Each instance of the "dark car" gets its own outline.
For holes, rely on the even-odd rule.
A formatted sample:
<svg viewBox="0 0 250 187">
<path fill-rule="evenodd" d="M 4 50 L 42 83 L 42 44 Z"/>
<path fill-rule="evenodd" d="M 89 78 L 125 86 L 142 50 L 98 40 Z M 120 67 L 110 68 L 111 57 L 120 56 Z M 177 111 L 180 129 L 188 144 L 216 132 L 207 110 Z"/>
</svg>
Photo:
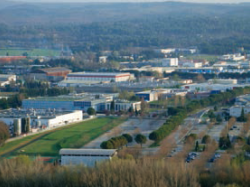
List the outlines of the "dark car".
<svg viewBox="0 0 250 187">
<path fill-rule="evenodd" d="M 211 162 L 215 162 L 216 159 L 214 158 L 212 158 L 208 161 Z"/>
</svg>

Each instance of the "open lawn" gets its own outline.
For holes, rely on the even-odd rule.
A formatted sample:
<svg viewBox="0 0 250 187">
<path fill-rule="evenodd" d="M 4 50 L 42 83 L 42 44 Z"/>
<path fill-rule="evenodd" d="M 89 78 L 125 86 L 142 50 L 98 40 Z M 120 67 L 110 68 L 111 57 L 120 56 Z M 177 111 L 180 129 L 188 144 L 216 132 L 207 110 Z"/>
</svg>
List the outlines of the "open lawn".
<svg viewBox="0 0 250 187">
<path fill-rule="evenodd" d="M 59 56 L 60 54 L 60 50 L 46 49 L 30 49 L 14 48 L 0 48 L 0 56 L 5 56 L 8 52 L 9 56 L 22 56 L 23 54 L 23 53 L 27 52 L 28 54 L 28 56 Z"/>
<path fill-rule="evenodd" d="M 212 55 L 205 55 L 199 54 L 201 55 L 192 55 L 185 57 L 188 59 L 199 60 L 203 60 L 201 59 L 209 61 L 214 62 L 217 60 L 218 60 L 218 56 Z"/>
<path fill-rule="evenodd" d="M 79 148 L 102 134 L 107 131 L 118 125 L 126 120 L 122 118 L 115 118 L 108 117 L 104 118 L 100 118 L 68 126 L 55 130 L 51 132 L 45 132 L 44 134 L 34 135 L 38 137 L 31 136 L 22 139 L 7 143 L 4 147 L 0 148 L 0 155 L 2 151 L 7 152 L 5 151 L 16 149 L 9 155 L 14 155 L 23 154 L 32 155 L 53 156 L 57 156 L 60 149 L 63 148 Z"/>
</svg>

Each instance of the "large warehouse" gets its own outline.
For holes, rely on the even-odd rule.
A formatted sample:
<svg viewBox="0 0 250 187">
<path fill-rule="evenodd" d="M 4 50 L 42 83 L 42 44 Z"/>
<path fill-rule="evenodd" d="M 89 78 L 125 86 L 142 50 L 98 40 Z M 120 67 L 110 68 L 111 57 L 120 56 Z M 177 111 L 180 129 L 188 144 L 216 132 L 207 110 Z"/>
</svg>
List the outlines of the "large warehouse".
<svg viewBox="0 0 250 187">
<path fill-rule="evenodd" d="M 61 165 L 79 165 L 81 164 L 89 167 L 93 167 L 98 163 L 106 161 L 110 161 L 117 153 L 117 150 L 115 149 L 61 149 L 59 153 L 61 157 Z"/>
<path fill-rule="evenodd" d="M 75 122 L 82 121 L 83 116 L 82 111 L 67 111 L 47 110 L 23 109 L 7 109 L 9 110 L 4 110 L 0 112 L 0 121 L 2 121 L 11 127 L 11 126 L 14 127 L 14 124 L 17 123 L 16 125 L 20 127 L 16 128 L 20 130 L 21 123 L 24 119 L 28 119 L 31 130 L 33 129 L 37 129 L 52 128 L 64 125 Z M 16 134 L 18 135 L 21 133 L 20 131 Z"/>
<path fill-rule="evenodd" d="M 106 82 L 110 82 L 112 81 L 117 82 L 121 82 L 128 81 L 134 76 L 129 73 L 116 73 L 92 72 L 78 72 L 76 73 L 71 73 L 67 75 L 67 80 L 72 80 L 85 81 L 89 81 Z"/>
<path fill-rule="evenodd" d="M 48 109 L 67 110 L 71 111 L 74 110 L 79 110 L 86 111 L 91 107 L 95 109 L 97 111 L 104 111 L 105 109 L 105 102 L 110 101 L 114 98 L 112 96 L 104 95 L 93 95 L 83 95 L 81 96 L 67 96 L 49 97 L 45 97 L 31 98 L 23 100 L 22 105 L 23 108 L 28 109 L 33 109 L 31 108 L 38 109 Z"/>
<path fill-rule="evenodd" d="M 62 67 L 55 67 L 51 68 L 39 69 L 33 71 L 30 75 L 31 78 L 37 80 L 41 80 L 58 81 L 63 80 L 68 74 L 72 72 L 72 71 L 66 68 Z"/>
</svg>

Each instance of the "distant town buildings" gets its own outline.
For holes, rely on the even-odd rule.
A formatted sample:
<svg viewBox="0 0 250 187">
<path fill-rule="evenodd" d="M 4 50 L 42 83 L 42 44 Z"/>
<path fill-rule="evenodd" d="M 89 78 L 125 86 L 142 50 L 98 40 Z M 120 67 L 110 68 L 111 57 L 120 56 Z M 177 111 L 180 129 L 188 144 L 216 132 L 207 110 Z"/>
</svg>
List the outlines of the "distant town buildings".
<svg viewBox="0 0 250 187">
<path fill-rule="evenodd" d="M 182 89 L 190 91 L 194 91 L 198 92 L 203 91 L 210 91 L 219 92 L 229 90 L 231 90 L 238 87 L 245 87 L 245 85 L 231 84 L 219 84 L 205 83 L 202 83 L 198 84 L 190 84 L 181 86 Z"/>
<path fill-rule="evenodd" d="M 238 61 L 245 60 L 245 56 L 244 56 L 239 53 L 235 53 L 237 54 L 227 54 L 220 57 L 221 60 Z"/>
<path fill-rule="evenodd" d="M 16 81 L 16 75 L 2 74 L 0 74 L 0 86 L 4 86 L 10 84 L 11 82 L 15 83 Z"/>
<path fill-rule="evenodd" d="M 178 67 L 178 58 L 164 58 L 166 59 L 162 59 L 162 66 L 165 67 Z"/>
<path fill-rule="evenodd" d="M 238 83 L 237 79 L 209 79 L 207 82 L 210 84 L 237 84 Z"/>
</svg>

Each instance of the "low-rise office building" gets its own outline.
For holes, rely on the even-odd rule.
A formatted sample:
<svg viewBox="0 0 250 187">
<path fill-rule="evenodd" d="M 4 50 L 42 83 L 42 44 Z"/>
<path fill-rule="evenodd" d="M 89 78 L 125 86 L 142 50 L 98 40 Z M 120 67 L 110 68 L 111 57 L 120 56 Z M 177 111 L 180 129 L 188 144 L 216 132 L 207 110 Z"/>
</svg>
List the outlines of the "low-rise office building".
<svg viewBox="0 0 250 187">
<path fill-rule="evenodd" d="M 4 110 L 0 112 L 0 121 L 2 121 L 6 124 L 11 127 L 13 127 L 13 134 L 18 135 L 22 133 L 29 133 L 20 129 L 24 129 L 23 125 L 28 125 L 30 130 L 35 129 L 53 128 L 71 123 L 75 122 L 82 121 L 83 116 L 82 111 L 65 111 L 51 110 L 19 109 L 7 109 L 9 110 Z M 23 121 L 25 121 L 25 124 L 23 124 Z"/>
<path fill-rule="evenodd" d="M 160 91 L 154 90 L 149 90 L 151 91 L 148 91 L 138 92 L 134 94 L 141 99 L 143 98 L 145 101 L 154 101 L 158 100 L 159 92 Z"/>
<path fill-rule="evenodd" d="M 201 91 L 210 91 L 217 90 L 221 91 L 232 90 L 235 88 L 240 87 L 245 87 L 245 85 L 229 84 L 212 84 L 206 83 L 202 83 L 200 84 L 190 84 L 181 86 L 181 87 L 183 90 L 194 91 L 200 92 Z"/>
<path fill-rule="evenodd" d="M 31 98 L 23 100 L 22 105 L 23 108 L 28 109 L 49 109 L 66 110 L 70 111 L 77 110 L 81 110 L 85 112 L 91 107 L 95 109 L 97 111 L 104 111 L 105 109 L 105 104 L 107 101 L 111 101 L 113 98 L 113 96 L 105 95 L 97 95 L 85 94 L 87 95 L 73 96 L 67 96 L 49 97 L 45 97 Z"/>
<path fill-rule="evenodd" d="M 114 100 L 114 110 L 115 112 L 122 111 L 129 111 L 127 110 L 131 109 L 135 111 L 137 110 L 137 111 L 141 110 L 141 101 L 136 102 L 132 102 L 125 100 Z M 111 102 L 107 102 L 109 103 L 106 103 L 105 109 L 108 111 L 112 110 L 111 109 Z"/>
<path fill-rule="evenodd" d="M 217 74 L 221 72 L 222 72 L 223 68 L 221 67 L 203 67 L 199 68 L 189 67 L 183 67 L 181 68 L 177 68 L 176 71 L 179 72 L 187 73 L 191 73 L 206 74 L 206 73 L 209 74 L 213 74 L 213 73 Z"/>
<path fill-rule="evenodd" d="M 210 84 L 237 84 L 238 83 L 237 79 L 209 79 L 208 82 Z"/>
</svg>

